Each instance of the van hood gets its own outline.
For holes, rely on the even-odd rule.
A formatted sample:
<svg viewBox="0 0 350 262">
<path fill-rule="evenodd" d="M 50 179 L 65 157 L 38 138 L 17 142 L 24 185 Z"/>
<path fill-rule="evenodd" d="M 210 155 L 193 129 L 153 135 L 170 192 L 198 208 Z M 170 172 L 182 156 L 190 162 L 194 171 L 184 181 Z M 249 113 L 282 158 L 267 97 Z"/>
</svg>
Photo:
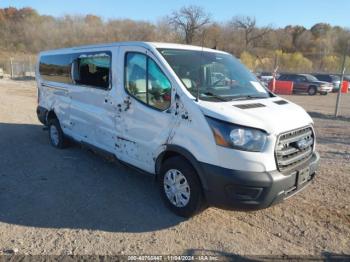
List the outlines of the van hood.
<svg viewBox="0 0 350 262">
<path fill-rule="evenodd" d="M 295 129 L 309 125 L 313 123 L 312 119 L 303 108 L 285 99 L 278 97 L 274 97 L 272 98 L 260 99 L 215 103 L 217 102 L 200 101 L 199 105 L 204 115 L 232 123 L 249 127 L 252 127 L 264 130 L 270 134 L 278 134 Z"/>
</svg>

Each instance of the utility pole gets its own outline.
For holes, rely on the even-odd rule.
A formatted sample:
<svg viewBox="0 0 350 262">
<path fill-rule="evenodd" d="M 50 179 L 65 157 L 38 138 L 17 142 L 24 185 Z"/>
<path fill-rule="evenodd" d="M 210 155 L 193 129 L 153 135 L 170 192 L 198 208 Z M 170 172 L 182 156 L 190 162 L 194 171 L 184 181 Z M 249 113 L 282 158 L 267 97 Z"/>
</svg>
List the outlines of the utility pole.
<svg viewBox="0 0 350 262">
<path fill-rule="evenodd" d="M 29 67 L 28 71 L 30 72 L 29 75 L 31 78 L 32 74 L 32 67 L 31 56 L 29 56 Z"/>
<path fill-rule="evenodd" d="M 273 75 L 272 84 L 272 90 L 273 94 L 275 92 L 276 84 L 276 80 L 278 69 L 278 59 L 277 54 L 275 54 L 274 69 L 273 67 L 272 77 Z"/>
<path fill-rule="evenodd" d="M 344 76 L 346 68 L 345 69 L 346 64 L 347 52 L 348 54 L 350 40 L 348 40 L 348 41 L 345 48 L 344 53 L 343 61 L 342 65 L 342 69 L 340 83 L 340 88 L 339 88 L 336 102 L 335 115 L 335 117 L 337 117 L 339 112 L 339 108 L 341 97 L 342 88 L 344 79 Z"/>
<path fill-rule="evenodd" d="M 13 66 L 13 57 L 10 58 L 11 74 L 11 79 L 13 79 L 13 73 L 14 75 Z"/>
</svg>

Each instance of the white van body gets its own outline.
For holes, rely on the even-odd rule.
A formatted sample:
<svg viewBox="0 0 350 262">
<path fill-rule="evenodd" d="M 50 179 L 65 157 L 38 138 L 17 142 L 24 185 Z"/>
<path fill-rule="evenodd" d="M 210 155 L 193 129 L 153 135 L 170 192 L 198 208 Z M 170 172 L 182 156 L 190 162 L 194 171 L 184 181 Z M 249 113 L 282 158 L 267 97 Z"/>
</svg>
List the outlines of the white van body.
<svg viewBox="0 0 350 262">
<path fill-rule="evenodd" d="M 38 91 L 38 117 L 43 124 L 49 125 L 51 119 L 57 119 L 64 136 L 74 140 L 103 150 L 112 154 L 119 160 L 156 176 L 160 175 L 164 161 L 176 156 L 181 157 L 191 165 L 200 183 L 204 202 L 224 208 L 245 209 L 265 208 L 286 198 L 304 188 L 314 177 L 319 158 L 315 148 L 315 137 L 312 120 L 302 107 L 270 93 L 256 80 L 249 82 L 260 92 L 268 93 L 268 97 L 218 101 L 197 98 L 188 88 L 195 84 L 192 79 L 179 77 L 160 50 L 189 51 L 228 56 L 225 52 L 194 46 L 163 43 L 125 42 L 71 48 L 40 52 L 36 72 Z M 215 135 L 215 125 L 230 125 L 257 130 L 264 133 L 264 144 L 259 152 L 218 145 Z M 146 62 L 146 80 L 140 79 L 129 83 L 126 77 L 133 78 L 137 69 Z M 85 74 L 87 79 L 91 79 L 87 76 L 104 75 L 98 80 L 94 80 L 98 88 L 85 83 L 83 72 L 92 68 L 96 71 Z M 155 82 L 168 86 L 164 94 L 155 95 L 151 92 Z M 180 215 L 191 216 L 195 211 L 180 213 L 187 207 L 174 205 L 172 209 Z M 211 82 L 230 81 L 231 85 L 235 80 L 224 79 L 219 73 L 213 73 Z M 65 59 L 67 64 L 64 68 L 54 59 Z M 291 167 L 284 171 L 279 164 L 279 160 Z M 129 92 L 135 85 L 137 90 L 135 96 Z M 287 139 L 285 144 L 281 144 L 279 139 Z M 292 152 L 290 156 L 283 158 L 288 152 Z M 239 135 L 242 130 L 235 133 Z"/>
</svg>

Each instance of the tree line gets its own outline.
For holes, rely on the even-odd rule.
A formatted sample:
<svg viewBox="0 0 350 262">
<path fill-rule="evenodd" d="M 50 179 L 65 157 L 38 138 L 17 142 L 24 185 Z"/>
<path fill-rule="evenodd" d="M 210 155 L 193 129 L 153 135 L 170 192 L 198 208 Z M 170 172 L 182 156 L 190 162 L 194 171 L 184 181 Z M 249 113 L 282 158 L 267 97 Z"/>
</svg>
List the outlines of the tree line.
<svg viewBox="0 0 350 262">
<path fill-rule="evenodd" d="M 299 25 L 292 25 L 281 28 L 275 28 L 271 26 L 258 26 L 255 18 L 247 16 L 235 16 L 231 19 L 221 23 L 214 21 L 206 10 L 198 6 L 185 6 L 161 18 L 157 22 L 139 21 L 128 19 L 112 19 L 107 21 L 96 15 L 76 16 L 68 15 L 61 17 L 42 15 L 32 8 L 17 9 L 12 7 L 0 9 L 0 52 L 2 56 L 8 52 L 13 53 L 35 54 L 43 50 L 88 44 L 119 41 L 146 41 L 169 42 L 191 44 L 224 50 L 235 55 L 253 71 L 272 71 L 277 65 L 280 71 L 309 72 L 313 71 L 324 72 L 339 72 L 342 58 L 350 39 L 350 29 L 324 23 L 317 23 L 309 29 Z M 347 69 L 350 67 L 350 59 L 348 59 Z"/>
</svg>

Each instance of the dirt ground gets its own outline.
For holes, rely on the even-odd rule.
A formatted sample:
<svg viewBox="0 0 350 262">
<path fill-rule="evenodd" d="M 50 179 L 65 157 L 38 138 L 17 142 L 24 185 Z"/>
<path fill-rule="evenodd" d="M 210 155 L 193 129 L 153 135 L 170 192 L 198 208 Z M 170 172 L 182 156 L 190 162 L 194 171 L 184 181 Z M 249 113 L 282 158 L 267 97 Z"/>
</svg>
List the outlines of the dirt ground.
<svg viewBox="0 0 350 262">
<path fill-rule="evenodd" d="M 350 94 L 342 97 L 342 117 L 337 120 L 332 118 L 336 98 L 335 94 L 313 97 L 300 95 L 285 97 L 306 108 L 314 118 L 318 140 L 318 149 L 321 155 L 320 169 L 314 183 L 301 193 L 269 209 L 253 212 L 241 212 L 227 211 L 211 208 L 189 220 L 182 219 L 174 215 L 164 207 L 153 179 L 77 146 L 62 151 L 49 146 L 48 135 L 36 118 L 36 90 L 34 82 L 0 80 L 0 250 L 4 253 L 13 251 L 19 254 L 98 254 L 102 255 L 123 254 L 177 254 L 194 255 L 201 254 L 224 255 L 232 254 L 241 256 L 258 255 L 317 255 L 330 256 L 338 254 L 350 254 Z"/>
</svg>

